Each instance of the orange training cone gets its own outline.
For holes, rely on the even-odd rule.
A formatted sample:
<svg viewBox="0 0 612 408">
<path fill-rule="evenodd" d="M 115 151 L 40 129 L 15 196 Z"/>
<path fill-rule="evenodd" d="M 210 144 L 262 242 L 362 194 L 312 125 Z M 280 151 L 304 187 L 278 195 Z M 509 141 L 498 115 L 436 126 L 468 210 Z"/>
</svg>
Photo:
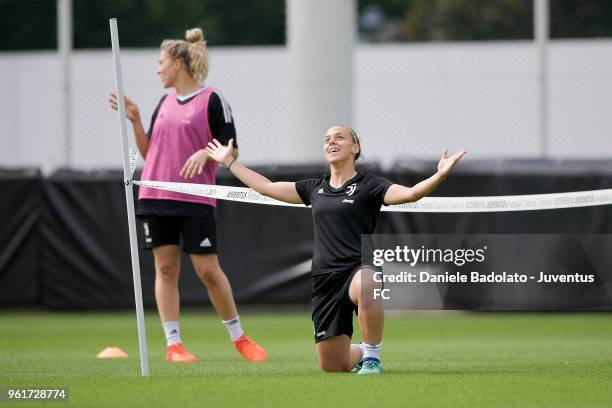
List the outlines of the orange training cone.
<svg viewBox="0 0 612 408">
<path fill-rule="evenodd" d="M 107 347 L 99 353 L 97 354 L 97 358 L 103 359 L 114 358 L 125 358 L 129 356 L 124 352 L 124 351 L 117 347 Z"/>
</svg>

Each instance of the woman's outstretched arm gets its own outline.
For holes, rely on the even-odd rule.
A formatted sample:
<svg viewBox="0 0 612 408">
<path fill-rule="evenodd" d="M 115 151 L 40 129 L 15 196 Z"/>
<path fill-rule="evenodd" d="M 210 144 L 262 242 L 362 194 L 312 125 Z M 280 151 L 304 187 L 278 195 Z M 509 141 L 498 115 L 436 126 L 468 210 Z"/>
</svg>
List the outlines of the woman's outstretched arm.
<svg viewBox="0 0 612 408">
<path fill-rule="evenodd" d="M 452 156 L 448 157 L 448 149 L 444 149 L 438 167 L 438 171 L 432 176 L 427 179 L 420 182 L 411 187 L 404 186 L 397 184 L 391 185 L 385 194 L 384 203 L 390 205 L 400 204 L 417 201 L 431 193 L 448 175 L 452 169 L 467 152 L 467 150 L 463 149 Z"/>
<path fill-rule="evenodd" d="M 262 175 L 237 162 L 232 155 L 233 147 L 233 139 L 230 140 L 227 146 L 223 146 L 220 142 L 215 139 L 206 146 L 206 151 L 211 159 L 223 165 L 235 176 L 242 182 L 249 187 L 262 194 L 281 201 L 297 204 L 302 204 L 303 202 L 297 192 L 296 187 L 294 182 L 273 182 Z"/>
</svg>

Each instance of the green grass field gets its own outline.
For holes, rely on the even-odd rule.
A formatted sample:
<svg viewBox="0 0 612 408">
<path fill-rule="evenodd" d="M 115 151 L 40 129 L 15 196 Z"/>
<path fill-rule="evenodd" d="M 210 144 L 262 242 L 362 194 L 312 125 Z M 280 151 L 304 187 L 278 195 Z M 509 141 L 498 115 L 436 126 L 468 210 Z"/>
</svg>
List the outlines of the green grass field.
<svg viewBox="0 0 612 408">
<path fill-rule="evenodd" d="M 70 401 L 61 403 L 17 403 L 16 406 L 143 407 L 212 406 L 216 407 L 255 406 L 378 406 L 453 407 L 612 407 L 612 314 L 454 314 L 387 316 L 383 353 L 384 374 L 377 377 L 359 377 L 353 374 L 325 374 L 317 368 L 309 316 L 305 314 L 242 314 L 242 321 L 248 333 L 267 348 L 271 357 L 270 362 L 258 364 L 244 362 L 234 350 L 218 317 L 205 313 L 185 313 L 181 322 L 183 338 L 189 350 L 201 358 L 198 363 L 178 365 L 163 362 L 165 344 L 156 314 L 151 311 L 146 314 L 152 377 L 141 379 L 134 313 L 93 314 L 37 313 L 0 313 L 0 387 L 36 387 L 69 386 Z M 94 355 L 106 346 L 119 346 L 129 354 L 129 358 L 118 360 L 97 360 Z M 14 404 L 0 403 L 0 407 Z"/>
</svg>

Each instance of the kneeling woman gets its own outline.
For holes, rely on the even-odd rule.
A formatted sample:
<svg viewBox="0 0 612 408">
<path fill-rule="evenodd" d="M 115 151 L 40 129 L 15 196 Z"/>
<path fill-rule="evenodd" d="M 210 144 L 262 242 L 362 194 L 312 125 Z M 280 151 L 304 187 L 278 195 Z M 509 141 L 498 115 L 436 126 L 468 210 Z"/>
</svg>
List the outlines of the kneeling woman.
<svg viewBox="0 0 612 408">
<path fill-rule="evenodd" d="M 311 205 L 314 225 L 314 249 L 312 269 L 313 282 L 312 291 L 312 315 L 315 333 L 316 348 L 320 367 L 327 372 L 348 371 L 357 368 L 359 374 L 377 374 L 381 372 L 380 354 L 384 321 L 384 312 L 381 301 L 365 295 L 373 290 L 372 267 L 362 264 L 361 249 L 361 234 L 373 234 L 382 204 L 389 205 L 416 201 L 432 192 L 445 178 L 453 167 L 467 151 L 463 150 L 448 158 L 446 148 L 438 165 L 436 174 L 412 187 L 398 185 L 378 176 L 357 172 L 354 164 L 360 154 L 360 141 L 352 129 L 342 126 L 336 126 L 329 129 L 324 138 L 323 148 L 325 157 L 330 166 L 330 174 L 321 178 L 292 182 L 273 182 L 236 161 L 232 155 L 233 140 L 224 146 L 216 140 L 208 144 L 207 152 L 212 159 L 224 165 L 242 182 L 262 194 L 284 202 Z M 351 345 L 353 311 L 357 312 L 363 343 Z"/>
</svg>

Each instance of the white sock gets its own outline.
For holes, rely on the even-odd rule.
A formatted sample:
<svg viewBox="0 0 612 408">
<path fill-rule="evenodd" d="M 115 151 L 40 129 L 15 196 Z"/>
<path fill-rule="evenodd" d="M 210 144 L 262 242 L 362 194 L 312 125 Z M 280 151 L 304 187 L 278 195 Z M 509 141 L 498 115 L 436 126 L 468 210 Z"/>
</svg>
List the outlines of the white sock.
<svg viewBox="0 0 612 408">
<path fill-rule="evenodd" d="M 363 361 L 365 354 L 364 346 L 362 342 L 361 342 L 357 344 L 353 344 L 356 345 L 361 351 L 361 357 L 359 361 L 360 364 Z"/>
<path fill-rule="evenodd" d="M 234 318 L 229 320 L 224 320 L 222 321 L 229 333 L 231 340 L 234 341 L 241 337 L 244 333 L 240 322 L 240 318 L 238 315 Z"/>
<path fill-rule="evenodd" d="M 363 359 L 364 361 L 368 359 L 375 359 L 379 361 L 380 361 L 380 354 L 382 346 L 382 343 L 374 344 L 372 344 L 362 343 L 363 349 L 362 347 L 363 353 Z"/>
<path fill-rule="evenodd" d="M 167 342 L 168 347 L 181 342 L 179 324 L 177 320 L 172 322 L 168 322 L 162 323 L 162 325 L 165 335 Z"/>
</svg>

